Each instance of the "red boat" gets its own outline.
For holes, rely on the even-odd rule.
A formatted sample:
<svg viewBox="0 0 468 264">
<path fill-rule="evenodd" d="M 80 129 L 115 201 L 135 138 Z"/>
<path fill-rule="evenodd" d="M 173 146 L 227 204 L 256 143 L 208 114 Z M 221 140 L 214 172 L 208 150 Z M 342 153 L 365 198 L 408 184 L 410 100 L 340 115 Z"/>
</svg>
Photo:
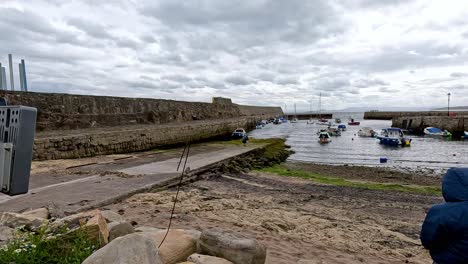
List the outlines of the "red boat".
<svg viewBox="0 0 468 264">
<path fill-rule="evenodd" d="M 360 122 L 356 121 L 353 120 L 355 119 L 351 119 L 351 121 L 347 123 L 349 124 L 347 125 L 354 126 L 359 126 L 360 124 Z"/>
</svg>

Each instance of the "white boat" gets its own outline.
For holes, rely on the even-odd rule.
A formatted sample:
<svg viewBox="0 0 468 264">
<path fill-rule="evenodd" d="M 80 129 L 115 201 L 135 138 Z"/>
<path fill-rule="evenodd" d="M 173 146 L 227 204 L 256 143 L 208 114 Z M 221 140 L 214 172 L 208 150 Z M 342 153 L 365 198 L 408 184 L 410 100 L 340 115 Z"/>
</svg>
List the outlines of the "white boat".
<svg viewBox="0 0 468 264">
<path fill-rule="evenodd" d="M 430 136 L 451 137 L 452 135 L 449 131 L 440 129 L 439 128 L 431 127 L 426 127 L 424 130 L 424 134 Z"/>
<path fill-rule="evenodd" d="M 365 127 L 361 128 L 358 132 L 358 136 L 363 137 L 372 137 L 376 136 L 377 133 L 369 127 Z"/>
<path fill-rule="evenodd" d="M 291 123 L 297 123 L 298 121 L 296 108 L 296 104 L 294 104 L 294 108 L 295 112 L 294 118 L 292 119 Z"/>
<path fill-rule="evenodd" d="M 297 118 L 293 118 L 291 121 L 291 123 L 297 123 L 298 121 L 298 119 Z"/>
<path fill-rule="evenodd" d="M 464 131 L 463 139 L 464 137 L 464 139 L 468 139 L 468 132 L 466 131 Z"/>
<path fill-rule="evenodd" d="M 320 132 L 319 137 L 319 142 L 322 143 L 330 143 L 331 141 L 331 137 L 328 132 Z"/>
<path fill-rule="evenodd" d="M 314 121 L 311 119 L 310 118 L 307 122 L 307 124 L 314 124 Z"/>
<path fill-rule="evenodd" d="M 398 145 L 405 146 L 410 146 L 411 144 L 412 139 L 405 136 L 403 132 L 400 128 L 387 128 L 382 130 L 381 134 L 377 136 L 381 144 L 387 145 L 398 146 Z"/>
</svg>

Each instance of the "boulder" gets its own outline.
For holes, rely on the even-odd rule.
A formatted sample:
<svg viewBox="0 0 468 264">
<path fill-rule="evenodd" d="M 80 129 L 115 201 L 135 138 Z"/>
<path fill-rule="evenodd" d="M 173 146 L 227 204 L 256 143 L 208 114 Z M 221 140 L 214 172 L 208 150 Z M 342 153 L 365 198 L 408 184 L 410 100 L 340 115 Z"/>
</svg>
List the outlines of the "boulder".
<svg viewBox="0 0 468 264">
<path fill-rule="evenodd" d="M 180 229 L 170 230 L 167 236 L 162 245 L 159 249 L 159 254 L 163 264 L 174 264 L 185 261 L 192 254 L 196 253 L 197 247 L 197 242 L 192 235 Z M 153 232 L 145 232 L 137 233 L 148 237 L 152 239 L 158 247 L 160 244 L 166 233 L 166 229 L 161 231 Z"/>
<path fill-rule="evenodd" d="M 263 246 L 254 239 L 243 238 L 226 232 L 213 230 L 207 230 L 202 232 L 200 239 L 200 253 L 215 256 L 226 259 L 236 264 L 261 264 L 265 263 L 266 257 L 266 248 Z"/>
<path fill-rule="evenodd" d="M 196 254 L 192 254 L 187 260 L 192 262 L 196 264 L 233 264 L 232 262 L 222 258 L 206 255 Z"/>
<path fill-rule="evenodd" d="M 23 215 L 36 217 L 46 219 L 50 218 L 49 217 L 49 210 L 46 208 L 40 208 L 36 209 L 24 212 Z"/>
<path fill-rule="evenodd" d="M 157 250 L 157 245 L 153 239 L 140 233 L 135 233 L 115 239 L 105 246 L 92 254 L 81 264 L 106 264 L 110 263 L 115 264 L 128 264 L 132 263 L 145 264 L 163 264 Z"/>
<path fill-rule="evenodd" d="M 82 230 L 84 230 L 87 234 L 89 238 L 98 240 L 101 244 L 102 245 L 104 245 L 108 243 L 109 236 L 109 232 L 107 226 L 106 220 L 104 218 L 100 213 L 101 212 L 97 212 L 94 217 L 93 217 L 87 221 L 83 226 L 82 224 Z"/>
<path fill-rule="evenodd" d="M 126 222 L 119 222 L 121 223 L 116 222 L 112 222 L 108 224 L 109 236 L 109 241 L 111 241 L 118 237 L 124 236 L 135 232 L 133 226 Z"/>
<path fill-rule="evenodd" d="M 0 226 L 0 245 L 3 245 L 7 243 L 8 241 L 9 240 L 14 237 L 14 229 L 6 226 Z"/>
<path fill-rule="evenodd" d="M 155 232 L 162 231 L 165 229 L 153 228 L 155 227 L 139 226 L 141 227 L 136 227 L 135 230 L 137 232 Z"/>
<path fill-rule="evenodd" d="M 8 212 L 4 212 L 0 214 L 0 225 L 2 226 L 6 226 L 11 228 L 15 228 L 19 227 L 24 226 L 25 229 L 29 230 L 34 229 L 40 227 L 43 223 L 47 223 L 49 221 L 45 219 L 38 217 L 20 214 L 16 213 Z"/>
<path fill-rule="evenodd" d="M 117 213 L 113 211 L 109 210 L 102 210 L 101 213 L 108 223 L 111 222 L 125 222 L 125 221 L 124 217 Z"/>
<path fill-rule="evenodd" d="M 97 210 L 93 210 L 79 213 L 67 216 L 57 220 L 55 223 L 57 225 L 67 225 L 71 228 L 83 225 L 90 219 L 94 217 L 96 214 L 100 214 L 100 210 L 96 209 Z"/>
</svg>

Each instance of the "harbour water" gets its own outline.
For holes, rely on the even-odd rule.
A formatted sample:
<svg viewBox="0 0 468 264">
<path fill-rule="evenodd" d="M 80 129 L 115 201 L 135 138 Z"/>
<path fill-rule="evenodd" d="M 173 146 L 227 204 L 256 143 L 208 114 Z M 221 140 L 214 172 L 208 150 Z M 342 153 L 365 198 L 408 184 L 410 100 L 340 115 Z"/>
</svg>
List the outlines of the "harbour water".
<svg viewBox="0 0 468 264">
<path fill-rule="evenodd" d="M 393 167 L 399 169 L 405 169 L 427 171 L 439 174 L 451 167 L 468 167 L 468 140 L 451 140 L 420 136 L 409 136 L 413 139 L 410 147 L 394 147 L 382 145 L 374 138 L 366 138 L 357 136 L 358 128 L 369 127 L 380 133 L 381 128 L 391 127 L 391 121 L 381 120 L 360 120 L 360 126 L 347 126 L 348 116 L 340 118 L 347 127 L 347 131 L 342 132 L 342 136 L 332 137 L 332 142 L 327 144 L 319 144 L 317 132 L 326 126 L 310 125 L 304 120 L 294 123 L 288 123 L 277 125 L 269 124 L 265 127 L 251 132 L 250 136 L 254 138 L 264 138 L 279 137 L 286 138 L 286 143 L 296 152 L 288 159 L 292 161 L 309 162 L 323 164 L 341 165 L 345 164 L 352 165 L 377 166 Z M 388 162 L 384 164 L 379 163 L 381 157 L 388 158 Z M 359 114 L 352 117 L 359 118 Z"/>
</svg>

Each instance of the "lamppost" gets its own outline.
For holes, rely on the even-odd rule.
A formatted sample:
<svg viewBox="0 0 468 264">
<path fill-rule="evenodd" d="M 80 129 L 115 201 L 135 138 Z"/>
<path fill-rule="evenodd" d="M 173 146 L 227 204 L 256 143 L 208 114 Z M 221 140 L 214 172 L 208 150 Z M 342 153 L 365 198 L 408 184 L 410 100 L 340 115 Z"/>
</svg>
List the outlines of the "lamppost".
<svg viewBox="0 0 468 264">
<path fill-rule="evenodd" d="M 450 98 L 451 94 L 450 91 L 447 95 L 448 97 L 448 109 L 447 107 L 448 111 L 447 109 L 448 113 L 448 116 L 450 116 Z"/>
</svg>

